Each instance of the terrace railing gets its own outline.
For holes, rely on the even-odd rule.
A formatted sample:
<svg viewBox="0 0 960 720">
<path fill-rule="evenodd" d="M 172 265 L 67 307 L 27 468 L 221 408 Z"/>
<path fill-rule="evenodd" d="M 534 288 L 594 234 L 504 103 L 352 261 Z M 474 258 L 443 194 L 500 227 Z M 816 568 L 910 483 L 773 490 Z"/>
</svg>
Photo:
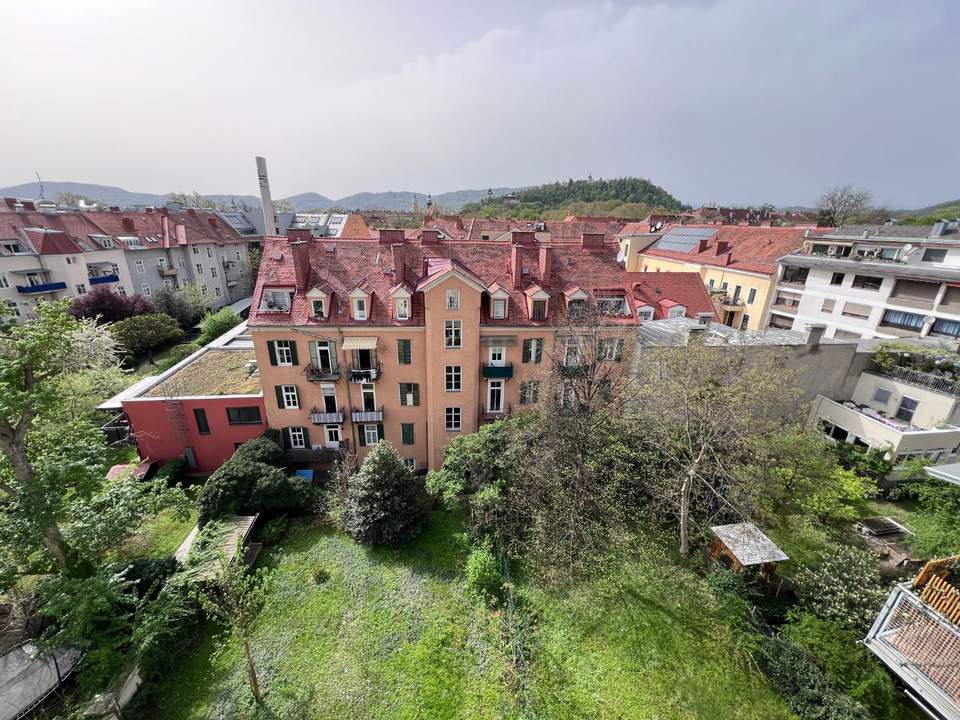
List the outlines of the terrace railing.
<svg viewBox="0 0 960 720">
<path fill-rule="evenodd" d="M 876 366 L 874 370 L 880 374 L 918 386 L 923 387 L 954 396 L 960 398 L 960 380 L 950 378 L 901 366 L 892 366 L 886 367 Z"/>
</svg>

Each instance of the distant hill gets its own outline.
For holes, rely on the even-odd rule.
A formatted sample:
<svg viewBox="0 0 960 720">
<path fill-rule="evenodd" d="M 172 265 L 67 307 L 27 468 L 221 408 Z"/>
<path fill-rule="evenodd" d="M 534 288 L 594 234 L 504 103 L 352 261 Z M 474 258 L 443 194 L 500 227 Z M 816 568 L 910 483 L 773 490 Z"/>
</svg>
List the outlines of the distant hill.
<svg viewBox="0 0 960 720">
<path fill-rule="evenodd" d="M 303 193 L 280 199 L 290 202 L 296 211 L 336 208 L 348 210 L 379 210 L 406 211 L 411 209 L 415 196 L 422 209 L 429 198 L 426 193 L 407 191 L 390 191 L 386 192 L 366 192 L 335 199 L 313 192 Z M 119 187 L 75 182 L 48 181 L 43 183 L 44 197 L 55 200 L 59 193 L 71 193 L 84 196 L 107 206 L 135 206 L 150 205 L 159 206 L 168 202 L 171 193 L 163 194 L 132 192 Z M 458 211 L 467 203 L 487 198 L 488 191 L 471 189 L 442 193 L 433 197 L 433 201 L 443 210 Z M 229 207 L 235 204 L 256 209 L 260 207 L 259 197 L 251 195 L 206 194 L 205 196 L 221 207 Z M 40 186 L 36 181 L 0 189 L 0 197 L 36 198 L 40 196 Z M 513 188 L 492 188 L 494 198 L 511 192 Z"/>
<path fill-rule="evenodd" d="M 571 180 L 524 188 L 508 198 L 495 198 L 467 204 L 462 209 L 464 213 L 488 216 L 508 215 L 521 218 L 535 218 L 558 219 L 568 213 L 587 215 L 610 215 L 626 218 L 642 218 L 652 210 L 678 211 L 687 207 L 664 189 L 643 178 L 628 177 L 608 180 Z"/>
</svg>

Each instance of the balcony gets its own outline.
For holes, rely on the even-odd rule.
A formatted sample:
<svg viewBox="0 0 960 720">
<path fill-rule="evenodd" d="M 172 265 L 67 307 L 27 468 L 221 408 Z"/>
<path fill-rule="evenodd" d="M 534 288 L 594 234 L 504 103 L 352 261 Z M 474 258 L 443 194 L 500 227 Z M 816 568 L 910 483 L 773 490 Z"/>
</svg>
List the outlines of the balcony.
<svg viewBox="0 0 960 720">
<path fill-rule="evenodd" d="M 335 368 L 329 368 L 319 367 L 311 364 L 306 367 L 306 376 L 309 382 L 335 381 L 340 378 L 340 372 L 339 367 Z"/>
<path fill-rule="evenodd" d="M 67 284 L 64 282 L 50 282 L 40 284 L 23 286 L 19 285 L 15 287 L 19 293 L 29 295 L 63 291 L 67 289 Z"/>
<path fill-rule="evenodd" d="M 485 378 L 495 379 L 512 378 L 513 374 L 513 367 L 512 363 L 507 363 L 496 365 L 485 363 L 482 366 L 482 376 Z"/>
<path fill-rule="evenodd" d="M 352 412 L 351 418 L 354 423 L 378 423 L 383 422 L 384 413 L 382 407 L 380 410 L 368 411 L 356 411 Z"/>
<path fill-rule="evenodd" d="M 350 383 L 366 383 L 373 382 L 379 379 L 380 373 L 380 368 L 378 364 L 377 366 L 364 368 L 358 367 L 350 367 L 348 378 Z"/>
<path fill-rule="evenodd" d="M 717 304 L 724 310 L 733 311 L 738 311 L 744 308 L 744 301 L 740 298 L 736 298 L 728 296 L 723 296 L 716 299 Z"/>
<path fill-rule="evenodd" d="M 342 411 L 330 412 L 326 412 L 318 408 L 312 408 L 310 415 L 310 419 L 312 423 L 320 425 L 323 424 L 341 424 L 344 420 L 344 415 Z"/>
<path fill-rule="evenodd" d="M 340 458 L 341 454 L 349 449 L 349 440 L 342 440 L 337 443 L 331 443 L 326 446 L 316 445 L 311 448 L 294 448 L 285 450 L 285 455 L 288 462 L 293 463 L 331 463 Z"/>
<path fill-rule="evenodd" d="M 92 276 L 88 276 L 88 281 L 92 287 L 93 286 L 115 283 L 119 282 L 119 277 L 115 274 L 104 274 L 106 275 Z"/>
<path fill-rule="evenodd" d="M 917 386 L 929 389 L 956 397 L 960 397 L 960 380 L 955 379 L 900 366 L 883 367 L 875 366 L 873 372 Z"/>
<path fill-rule="evenodd" d="M 176 277 L 178 273 L 178 269 L 170 267 L 168 268 L 161 268 L 159 271 L 159 275 L 162 277 Z"/>
<path fill-rule="evenodd" d="M 504 403 L 500 410 L 491 409 L 481 403 L 480 410 L 480 416 L 483 421 L 493 421 L 506 418 L 511 412 L 511 407 L 509 403 Z"/>
</svg>

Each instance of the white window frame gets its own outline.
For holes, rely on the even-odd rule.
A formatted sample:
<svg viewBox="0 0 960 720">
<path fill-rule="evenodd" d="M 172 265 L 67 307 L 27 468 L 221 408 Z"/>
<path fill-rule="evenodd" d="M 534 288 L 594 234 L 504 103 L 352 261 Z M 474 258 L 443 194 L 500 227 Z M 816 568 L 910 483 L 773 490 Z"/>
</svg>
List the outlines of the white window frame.
<svg viewBox="0 0 960 720">
<path fill-rule="evenodd" d="M 492 310 L 491 314 L 493 319 L 504 319 L 506 315 L 507 299 L 494 298 L 492 302 Z"/>
<path fill-rule="evenodd" d="M 86 294 L 87 290 L 86 285 L 83 283 L 78 283 L 75 287 L 77 294 L 80 295 Z"/>
<path fill-rule="evenodd" d="M 379 441 L 379 434 L 377 424 L 365 424 L 363 428 L 365 444 L 368 446 L 376 445 Z M 371 430 L 372 432 L 372 440 L 371 437 Z"/>
<path fill-rule="evenodd" d="M 306 434 L 303 427 L 287 427 L 289 444 L 292 449 L 306 449 Z"/>
<path fill-rule="evenodd" d="M 329 448 L 335 448 L 339 447 L 342 441 L 341 426 L 337 424 L 329 424 L 324 426 L 325 445 Z"/>
<path fill-rule="evenodd" d="M 167 269 L 167 262 L 166 258 L 161 256 L 157 258 L 157 265 L 160 271 Z"/>
<path fill-rule="evenodd" d="M 756 298 L 757 292 L 757 288 L 751 287 L 748 292 L 746 304 L 750 305 L 754 304 Z"/>
<path fill-rule="evenodd" d="M 300 409 L 299 395 L 298 390 L 296 385 L 281 385 L 281 394 L 284 405 L 284 409 Z"/>
<path fill-rule="evenodd" d="M 446 309 L 451 310 L 455 310 L 460 308 L 460 294 L 458 289 L 448 289 L 446 293 Z"/>
<path fill-rule="evenodd" d="M 669 318 L 677 318 L 684 317 L 686 313 L 686 307 L 681 305 L 677 305 L 669 309 L 667 316 Z"/>
<path fill-rule="evenodd" d="M 353 307 L 353 316 L 354 320 L 363 321 L 367 320 L 367 311 L 366 298 L 354 298 L 352 303 Z"/>
<path fill-rule="evenodd" d="M 370 412 L 366 410 L 365 396 L 369 392 L 373 399 L 372 405 L 375 411 L 377 406 L 376 397 L 376 389 L 374 383 L 361 383 L 361 405 L 365 412 Z"/>
<path fill-rule="evenodd" d="M 135 266 L 138 274 L 142 274 L 146 272 L 145 271 L 144 263 L 142 259 L 137 259 L 135 262 Z"/>
<path fill-rule="evenodd" d="M 506 354 L 505 347 L 501 346 L 490 346 L 488 353 L 488 362 L 490 366 L 499 367 L 504 367 L 506 363 Z"/>
<path fill-rule="evenodd" d="M 0 289 L 4 289 L 9 288 L 9 281 L 7 275 L 4 273 L 0 272 Z"/>
<path fill-rule="evenodd" d="M 208 258 L 213 258 L 213 253 L 212 248 L 208 246 L 206 249 Z"/>
<path fill-rule="evenodd" d="M 117 294 L 122 297 L 126 297 L 127 295 L 127 291 L 124 285 L 119 285 L 116 289 Z"/>
<path fill-rule="evenodd" d="M 408 470 L 412 472 L 417 469 L 417 462 L 415 457 L 411 458 L 402 458 L 404 463 Z"/>
<path fill-rule="evenodd" d="M 199 248 L 197 245 L 193 245 L 192 248 L 192 253 L 195 255 L 199 255 Z"/>
<path fill-rule="evenodd" d="M 458 349 L 462 348 L 462 320 L 444 320 L 444 345 L 445 349 Z"/>
<path fill-rule="evenodd" d="M 913 425 L 912 423 L 920 404 L 920 400 L 904 395 L 899 402 L 896 412 L 894 414 L 894 419 Z M 916 404 L 914 406 L 910 411 L 910 418 L 905 420 L 899 417 L 898 417 L 903 407 L 905 401 L 910 401 Z"/>
<path fill-rule="evenodd" d="M 217 275 L 217 270 L 215 266 L 212 266 L 210 269 L 211 277 L 216 279 Z"/>
<path fill-rule="evenodd" d="M 214 289 L 214 295 L 217 297 L 221 297 L 222 293 L 221 288 L 217 285 Z"/>
<path fill-rule="evenodd" d="M 198 275 L 202 276 L 203 274 L 203 267 L 201 263 L 197 263 L 195 264 L 196 270 Z"/>
<path fill-rule="evenodd" d="M 396 297 L 394 300 L 397 320 L 408 320 L 410 316 L 410 299 L 405 297 Z"/>
<path fill-rule="evenodd" d="M 293 357 L 291 341 L 287 340 L 276 340 L 274 343 L 274 351 L 278 366 L 293 366 Z"/>
<path fill-rule="evenodd" d="M 445 391 L 450 392 L 462 392 L 462 365 L 445 365 L 444 380 Z"/>
<path fill-rule="evenodd" d="M 141 286 L 141 294 L 146 297 L 150 297 L 152 295 L 152 291 L 149 283 L 145 282 Z"/>
<path fill-rule="evenodd" d="M 503 412 L 505 404 L 505 382 L 501 379 L 488 379 L 486 408 L 488 412 Z M 493 407 L 492 403 L 493 391 L 495 388 L 499 390 L 499 407 Z"/>
<path fill-rule="evenodd" d="M 654 316 L 654 309 L 649 306 L 644 306 L 637 309 L 637 317 L 638 321 L 648 321 L 653 320 Z"/>
<path fill-rule="evenodd" d="M 446 432 L 460 432 L 462 429 L 462 413 L 460 407 L 445 407 L 445 428 Z"/>
<path fill-rule="evenodd" d="M 893 395 L 893 391 L 891 389 L 881 386 L 875 387 L 871 397 L 871 401 L 885 406 L 889 404 L 889 402 Z M 881 393 L 886 393 L 886 398 L 882 400 L 877 397 Z"/>
<path fill-rule="evenodd" d="M 311 301 L 311 312 L 313 317 L 321 320 L 326 319 L 325 304 L 325 300 L 321 298 L 316 298 Z M 317 307 L 319 303 L 320 313 L 317 312 Z"/>
</svg>

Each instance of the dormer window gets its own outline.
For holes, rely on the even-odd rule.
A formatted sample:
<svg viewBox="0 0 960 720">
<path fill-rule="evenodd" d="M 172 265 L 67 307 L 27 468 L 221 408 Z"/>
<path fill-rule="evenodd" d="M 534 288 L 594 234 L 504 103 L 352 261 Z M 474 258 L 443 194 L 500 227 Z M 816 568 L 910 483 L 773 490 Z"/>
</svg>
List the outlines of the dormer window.
<svg viewBox="0 0 960 720">
<path fill-rule="evenodd" d="M 312 314 L 315 319 L 324 320 L 326 316 L 325 309 L 325 301 L 322 299 L 314 299 L 311 303 Z"/>
<path fill-rule="evenodd" d="M 527 297 L 528 307 L 528 313 L 531 320 L 538 321 L 547 320 L 549 293 L 538 285 L 533 285 L 524 292 Z"/>
<path fill-rule="evenodd" d="M 330 301 L 331 288 L 324 283 L 309 290 L 306 295 L 309 302 L 310 314 L 312 318 L 322 321 L 327 319 L 328 302 Z"/>
<path fill-rule="evenodd" d="M 626 305 L 624 295 L 614 294 L 604 294 L 597 297 L 596 301 L 598 311 L 605 315 L 623 315 Z"/>
<path fill-rule="evenodd" d="M 509 295 L 507 291 L 497 283 L 495 283 L 487 288 L 490 298 L 490 315 L 492 319 L 506 319 L 508 314 L 508 307 Z"/>
<path fill-rule="evenodd" d="M 506 311 L 507 303 L 506 299 L 494 298 L 492 301 L 492 317 L 495 319 L 504 319 L 506 316 Z"/>
<path fill-rule="evenodd" d="M 367 319 L 367 302 L 366 298 L 353 298 L 353 318 L 356 320 L 362 321 Z"/>
<path fill-rule="evenodd" d="M 651 306 L 645 305 L 637 308 L 637 319 L 640 321 L 648 321 L 653 320 L 654 316 L 654 310 Z"/>
<path fill-rule="evenodd" d="M 408 320 L 410 316 L 410 299 L 405 297 L 398 297 L 394 299 L 395 315 L 395 320 Z"/>
<path fill-rule="evenodd" d="M 686 312 L 685 306 L 679 305 L 675 305 L 669 309 L 667 316 L 669 318 L 680 318 L 685 316 Z"/>
<path fill-rule="evenodd" d="M 532 311 L 531 316 L 533 320 L 545 320 L 547 316 L 547 299 L 535 299 L 532 303 Z"/>
</svg>

